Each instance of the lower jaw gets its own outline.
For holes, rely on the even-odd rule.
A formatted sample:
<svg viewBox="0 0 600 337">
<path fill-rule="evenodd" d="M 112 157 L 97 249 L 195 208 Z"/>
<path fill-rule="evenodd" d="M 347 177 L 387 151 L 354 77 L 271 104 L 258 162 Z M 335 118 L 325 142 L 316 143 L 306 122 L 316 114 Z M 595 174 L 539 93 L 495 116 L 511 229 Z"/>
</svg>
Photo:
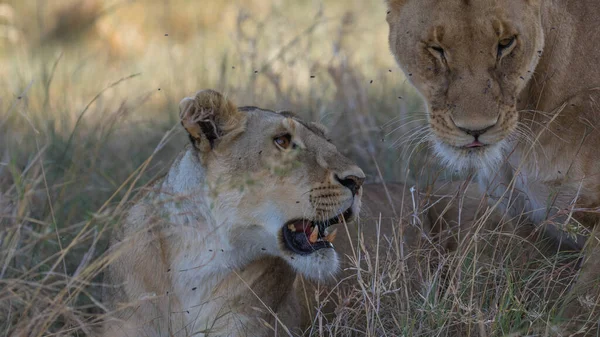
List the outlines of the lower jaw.
<svg viewBox="0 0 600 337">
<path fill-rule="evenodd" d="M 456 148 L 460 151 L 466 152 L 468 154 L 474 154 L 472 155 L 482 154 L 486 151 L 488 146 L 482 146 L 480 147 L 475 147 L 471 148 L 465 147 Z"/>
<path fill-rule="evenodd" d="M 434 151 L 437 157 L 441 159 L 443 165 L 456 171 L 462 171 L 475 169 L 478 170 L 493 170 L 499 166 L 503 158 L 501 150 L 498 144 L 495 144 L 472 148 L 458 147 L 440 141 L 434 143 Z"/>
<path fill-rule="evenodd" d="M 302 256 L 308 256 L 316 253 L 322 250 L 333 249 L 333 246 L 330 242 L 323 239 L 324 238 L 323 234 L 319 232 L 317 240 L 311 243 L 308 240 L 309 235 L 302 232 L 290 232 L 287 228 L 283 228 L 281 233 L 284 245 L 286 249 L 292 253 Z M 301 239 L 297 238 L 297 236 L 301 236 Z M 298 246 L 298 244 L 302 244 L 302 246 Z"/>
</svg>

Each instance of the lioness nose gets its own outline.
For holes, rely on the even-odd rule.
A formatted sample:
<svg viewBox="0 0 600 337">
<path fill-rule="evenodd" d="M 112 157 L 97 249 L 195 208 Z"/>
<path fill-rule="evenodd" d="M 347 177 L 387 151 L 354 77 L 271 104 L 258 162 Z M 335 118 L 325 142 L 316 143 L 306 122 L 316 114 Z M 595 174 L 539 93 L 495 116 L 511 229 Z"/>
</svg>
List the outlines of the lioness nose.
<svg viewBox="0 0 600 337">
<path fill-rule="evenodd" d="M 341 178 L 340 177 L 336 175 L 336 179 L 344 186 L 351 190 L 352 194 L 357 194 L 364 181 L 364 178 L 355 176 L 356 175 L 351 175 Z"/>
<path fill-rule="evenodd" d="M 457 128 L 460 129 L 460 130 L 476 138 L 483 134 L 493 127 L 495 125 L 492 125 L 487 127 L 479 129 L 471 129 L 460 127 Z"/>
</svg>

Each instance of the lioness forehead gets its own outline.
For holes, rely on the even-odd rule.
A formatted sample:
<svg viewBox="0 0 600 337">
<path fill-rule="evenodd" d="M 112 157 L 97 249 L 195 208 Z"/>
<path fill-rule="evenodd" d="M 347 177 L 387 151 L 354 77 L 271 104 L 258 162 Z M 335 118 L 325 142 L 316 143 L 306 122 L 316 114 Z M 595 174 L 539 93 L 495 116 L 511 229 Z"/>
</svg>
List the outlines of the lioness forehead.
<svg viewBox="0 0 600 337">
<path fill-rule="evenodd" d="M 424 25 L 430 24 L 434 21 L 444 22 L 451 26 L 458 22 L 465 23 L 465 19 L 480 21 L 488 19 L 488 16 L 504 16 L 510 14 L 510 16 L 519 16 L 522 14 L 520 10 L 526 8 L 531 8 L 535 7 L 530 1 L 522 0 L 410 0 L 410 1 L 402 0 L 401 3 L 405 1 L 405 4 L 399 7 L 411 18 L 419 22 Z"/>
<path fill-rule="evenodd" d="M 530 1 L 524 0 L 412 0 L 413 3 L 418 3 L 422 6 L 424 5 L 435 6 L 439 8 L 452 8 L 461 7 L 464 9 L 470 8 L 485 9 L 494 9 L 494 6 L 499 5 L 509 5 L 512 3 L 516 4 L 519 3 L 526 3 Z M 406 0 L 390 0 L 391 3 L 402 2 Z"/>
<path fill-rule="evenodd" d="M 433 42 L 471 47 L 478 42 L 487 42 L 487 39 L 495 39 L 507 35 L 515 35 L 527 27 L 518 23 L 524 20 L 529 12 L 526 8 L 530 6 L 527 1 L 497 0 L 470 1 L 462 0 L 414 0 L 407 3 L 401 13 L 402 18 L 392 16 L 392 20 L 403 20 L 406 30 L 405 35 L 421 39 L 425 42 Z M 445 49 L 452 46 L 444 45 Z M 428 11 L 423 9 L 429 7 Z"/>
<path fill-rule="evenodd" d="M 325 127 L 323 127 L 313 123 L 308 123 L 303 120 L 299 117 L 293 112 L 289 111 L 281 111 L 277 112 L 269 109 L 260 108 L 255 106 L 244 106 L 238 108 L 239 111 L 246 112 L 251 112 L 272 114 L 286 118 L 290 118 L 297 122 L 313 133 L 327 140 Z"/>
</svg>

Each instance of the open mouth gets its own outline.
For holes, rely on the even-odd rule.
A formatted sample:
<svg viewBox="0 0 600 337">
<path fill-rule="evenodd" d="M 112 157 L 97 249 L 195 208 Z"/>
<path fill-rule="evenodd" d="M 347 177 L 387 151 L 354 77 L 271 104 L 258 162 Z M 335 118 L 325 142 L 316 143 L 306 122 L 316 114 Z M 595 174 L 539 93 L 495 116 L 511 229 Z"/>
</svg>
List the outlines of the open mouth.
<svg viewBox="0 0 600 337">
<path fill-rule="evenodd" d="M 332 243 L 336 236 L 337 229 L 328 234 L 327 228 L 344 220 L 352 219 L 353 213 L 352 208 L 348 208 L 345 212 L 325 221 L 313 221 L 306 219 L 298 219 L 289 221 L 283 226 L 282 231 L 283 241 L 286 247 L 293 252 L 302 255 L 307 255 L 324 248 L 334 248 Z"/>
</svg>

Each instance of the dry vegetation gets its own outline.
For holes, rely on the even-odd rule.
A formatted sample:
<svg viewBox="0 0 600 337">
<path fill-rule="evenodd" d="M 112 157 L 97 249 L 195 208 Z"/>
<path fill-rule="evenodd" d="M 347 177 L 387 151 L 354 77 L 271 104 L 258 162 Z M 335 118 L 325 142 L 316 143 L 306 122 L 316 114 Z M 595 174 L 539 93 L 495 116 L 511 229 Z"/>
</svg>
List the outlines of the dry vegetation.
<svg viewBox="0 0 600 337">
<path fill-rule="evenodd" d="M 125 205 L 145 183 L 163 171 L 186 138 L 180 133 L 176 111 L 177 101 L 201 88 L 215 88 L 246 104 L 296 111 L 308 119 L 319 120 L 330 127 L 335 142 L 364 168 L 371 180 L 401 180 L 424 185 L 433 174 L 449 180 L 450 175 L 435 169 L 422 142 L 423 113 L 420 101 L 399 71 L 387 48 L 384 2 L 355 0 L 339 1 L 280 0 L 264 1 L 104 0 L 57 1 L 9 0 L 0 7 L 0 336 L 89 335 L 106 314 L 101 302 L 101 271 L 112 258 L 105 253 L 109 230 L 118 224 Z M 337 318 L 317 317 L 311 335 L 400 336 L 498 336 L 510 334 L 553 335 L 552 323 L 569 280 L 568 276 L 576 261 L 560 255 L 542 256 L 535 245 L 510 231 L 481 226 L 474 238 L 450 254 L 426 237 L 408 252 L 420 262 L 407 268 L 393 249 L 376 264 L 361 263 L 357 270 L 360 282 L 352 291 L 328 299 L 340 303 Z M 420 215 L 427 205 L 416 202 L 414 212 Z M 405 286 L 416 281 L 416 290 Z M 403 130 L 411 131 L 406 137 L 400 137 Z"/>
</svg>

